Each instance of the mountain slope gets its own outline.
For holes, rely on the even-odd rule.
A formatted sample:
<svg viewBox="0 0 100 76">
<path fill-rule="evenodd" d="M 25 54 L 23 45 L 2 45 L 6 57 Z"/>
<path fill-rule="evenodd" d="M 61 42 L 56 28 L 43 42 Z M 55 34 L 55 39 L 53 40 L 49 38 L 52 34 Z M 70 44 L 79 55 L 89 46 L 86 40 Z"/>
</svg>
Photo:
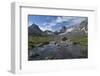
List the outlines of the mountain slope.
<svg viewBox="0 0 100 76">
<path fill-rule="evenodd" d="M 44 33 L 48 35 L 54 35 L 54 32 L 53 32 L 49 30 L 45 30 Z"/>
<path fill-rule="evenodd" d="M 43 34 L 43 31 L 38 27 L 39 26 L 33 23 L 32 25 L 28 27 L 28 34 L 34 36 L 38 36 Z"/>
<path fill-rule="evenodd" d="M 80 23 L 80 24 L 72 26 L 67 28 L 68 27 L 64 28 L 67 29 L 63 31 L 66 31 L 59 34 L 59 35 L 63 35 L 72 36 L 81 35 L 79 36 L 83 35 L 87 35 L 88 33 L 88 28 L 87 24 L 88 26 L 88 22 L 89 21 L 85 20 Z"/>
</svg>

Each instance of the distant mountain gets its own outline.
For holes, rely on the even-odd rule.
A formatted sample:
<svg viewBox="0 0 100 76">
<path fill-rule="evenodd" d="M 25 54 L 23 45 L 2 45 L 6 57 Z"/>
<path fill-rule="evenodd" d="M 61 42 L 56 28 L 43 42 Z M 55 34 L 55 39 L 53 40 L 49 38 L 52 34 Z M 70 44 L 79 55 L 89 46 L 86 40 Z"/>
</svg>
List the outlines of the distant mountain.
<svg viewBox="0 0 100 76">
<path fill-rule="evenodd" d="M 56 32 L 55 30 L 54 35 L 59 35 L 61 33 L 57 31 Z"/>
<path fill-rule="evenodd" d="M 54 35 L 54 32 L 53 32 L 49 30 L 45 30 L 44 33 L 48 35 Z"/>
<path fill-rule="evenodd" d="M 33 23 L 32 25 L 28 27 L 28 35 L 33 36 L 45 36 L 50 35 L 54 35 L 54 32 L 53 32 L 49 30 L 42 31 L 39 27 L 39 26 Z"/>
<path fill-rule="evenodd" d="M 64 35 L 69 36 L 83 36 L 88 34 L 88 22 L 89 21 L 85 20 L 83 21 L 79 24 L 75 25 L 72 26 L 67 28 L 68 27 L 61 27 L 64 29 L 60 29 L 64 31 L 62 32 L 60 32 L 59 35 L 64 36 Z"/>
<path fill-rule="evenodd" d="M 59 33 L 58 31 L 53 32 L 49 30 L 42 31 L 39 27 L 39 26 L 34 23 L 30 26 L 28 28 L 28 34 L 34 36 L 43 36 L 47 35 L 45 36 L 49 35 L 53 35 L 51 36 L 56 35 L 65 36 L 69 37 L 80 36 L 87 36 L 88 32 L 88 20 L 83 20 L 82 22 L 76 25 L 75 25 L 68 27 L 62 26 L 60 30 L 59 29 Z"/>
<path fill-rule="evenodd" d="M 66 32 L 67 28 L 65 26 L 61 26 L 63 27 L 61 28 L 59 33 L 62 33 Z"/>
<path fill-rule="evenodd" d="M 32 25 L 28 27 L 28 34 L 34 36 L 38 36 L 43 34 L 43 31 L 38 27 L 39 26 L 33 23 Z"/>
<path fill-rule="evenodd" d="M 81 21 L 80 27 L 79 25 L 80 30 L 86 33 L 87 35 L 88 31 L 88 21 L 86 20 L 82 22 Z"/>
</svg>

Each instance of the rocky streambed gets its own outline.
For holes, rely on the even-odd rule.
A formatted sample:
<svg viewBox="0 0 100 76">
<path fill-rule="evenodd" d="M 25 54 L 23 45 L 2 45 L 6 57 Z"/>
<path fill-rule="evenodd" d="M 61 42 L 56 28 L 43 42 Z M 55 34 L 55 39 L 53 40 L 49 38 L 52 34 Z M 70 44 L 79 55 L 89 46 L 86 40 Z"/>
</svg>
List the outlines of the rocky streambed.
<svg viewBox="0 0 100 76">
<path fill-rule="evenodd" d="M 29 51 L 28 56 L 28 60 L 46 60 L 61 59 L 66 59 L 81 58 L 87 58 L 87 48 L 85 48 L 87 47 L 83 48 L 78 44 L 72 45 L 70 42 L 70 45 L 69 45 L 65 43 L 61 43 L 63 44 L 59 43 L 51 42 L 50 43 L 41 47 L 36 47 Z"/>
</svg>

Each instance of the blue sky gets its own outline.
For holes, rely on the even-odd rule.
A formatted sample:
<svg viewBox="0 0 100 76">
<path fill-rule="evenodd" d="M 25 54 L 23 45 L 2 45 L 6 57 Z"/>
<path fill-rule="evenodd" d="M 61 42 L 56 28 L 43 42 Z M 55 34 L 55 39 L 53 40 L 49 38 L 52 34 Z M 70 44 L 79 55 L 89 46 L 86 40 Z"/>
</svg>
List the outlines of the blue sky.
<svg viewBox="0 0 100 76">
<path fill-rule="evenodd" d="M 31 26 L 33 23 L 37 24 L 42 31 L 48 30 L 55 31 L 59 31 L 60 30 L 62 26 L 70 27 L 71 26 L 76 25 L 83 21 L 83 20 L 87 19 L 87 17 L 83 17 L 73 16 L 53 16 L 39 15 L 29 15 L 28 18 L 28 26 Z"/>
</svg>

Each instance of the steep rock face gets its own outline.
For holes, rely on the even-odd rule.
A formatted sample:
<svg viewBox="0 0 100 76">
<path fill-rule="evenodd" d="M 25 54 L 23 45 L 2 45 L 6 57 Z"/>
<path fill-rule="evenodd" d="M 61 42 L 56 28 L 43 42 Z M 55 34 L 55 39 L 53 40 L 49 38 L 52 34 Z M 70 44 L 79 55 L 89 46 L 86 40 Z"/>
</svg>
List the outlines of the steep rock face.
<svg viewBox="0 0 100 76">
<path fill-rule="evenodd" d="M 80 24 L 72 26 L 67 28 L 65 27 L 63 28 L 63 32 L 60 32 L 59 35 L 69 35 L 67 36 L 71 35 L 73 36 L 78 35 L 87 35 L 88 33 L 88 28 L 87 24 L 88 26 L 88 22 L 89 21 L 85 20 L 80 23 Z M 61 28 L 61 30 L 62 30 L 62 29 Z"/>
<path fill-rule="evenodd" d="M 65 26 L 61 26 L 63 27 L 61 28 L 59 33 L 62 33 L 66 32 L 67 28 Z"/>
<path fill-rule="evenodd" d="M 28 34 L 30 35 L 34 35 L 32 36 L 36 35 L 37 36 L 38 35 L 42 35 L 43 33 L 43 31 L 38 27 L 39 26 L 33 23 L 32 25 L 28 27 Z"/>
<path fill-rule="evenodd" d="M 79 27 L 81 31 L 85 32 L 87 35 L 88 31 L 88 21 L 87 20 L 83 20 L 85 21 L 81 22 L 80 27 Z"/>
</svg>

